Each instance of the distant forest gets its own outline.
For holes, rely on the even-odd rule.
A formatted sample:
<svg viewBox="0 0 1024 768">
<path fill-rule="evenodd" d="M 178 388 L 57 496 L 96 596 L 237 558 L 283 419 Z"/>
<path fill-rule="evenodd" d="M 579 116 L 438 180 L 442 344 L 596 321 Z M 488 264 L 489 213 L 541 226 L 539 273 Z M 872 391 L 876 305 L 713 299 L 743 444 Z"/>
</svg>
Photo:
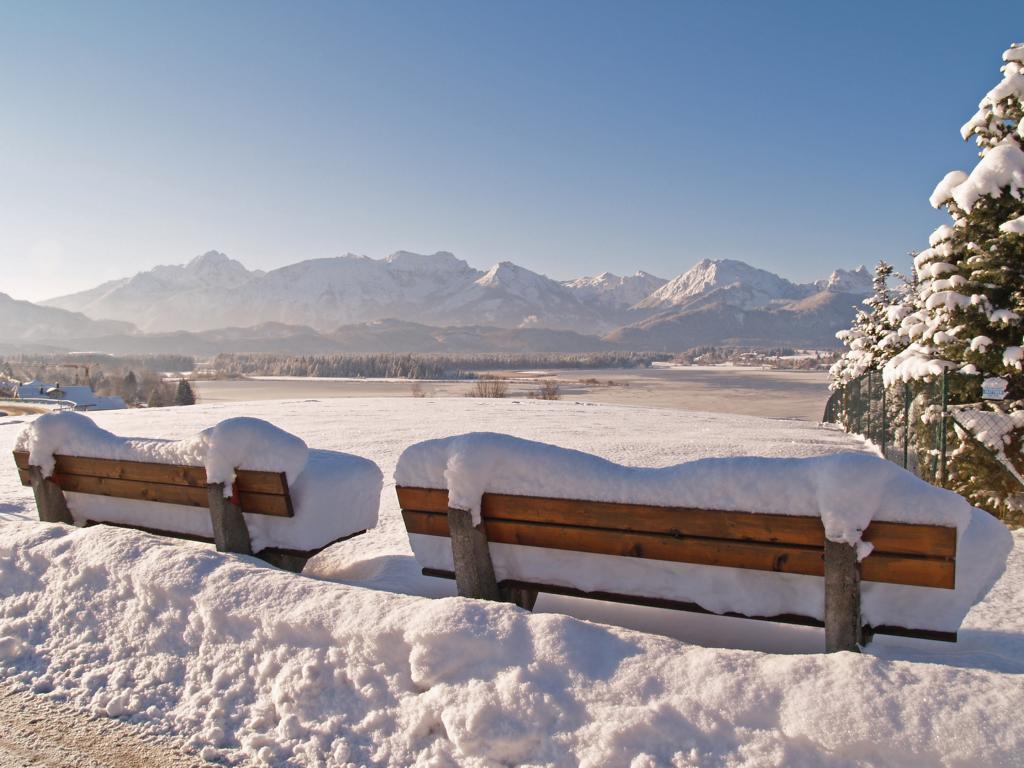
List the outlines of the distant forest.
<svg viewBox="0 0 1024 768">
<path fill-rule="evenodd" d="M 434 379 L 473 379 L 478 372 L 491 370 L 559 368 L 564 369 L 619 368 L 648 367 L 652 362 L 671 360 L 671 355 L 655 353 L 615 352 L 598 352 L 574 354 L 486 354 L 464 355 L 432 354 L 353 354 L 286 356 L 270 354 L 217 354 L 211 367 L 218 375 L 231 376 L 263 375 L 269 376 Z"/>
</svg>

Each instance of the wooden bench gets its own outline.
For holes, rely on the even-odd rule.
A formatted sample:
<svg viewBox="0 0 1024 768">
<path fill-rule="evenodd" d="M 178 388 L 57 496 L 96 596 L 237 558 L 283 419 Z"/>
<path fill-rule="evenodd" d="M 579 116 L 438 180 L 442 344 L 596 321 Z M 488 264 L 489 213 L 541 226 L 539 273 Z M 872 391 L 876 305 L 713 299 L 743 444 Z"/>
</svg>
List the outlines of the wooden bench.
<svg viewBox="0 0 1024 768">
<path fill-rule="evenodd" d="M 864 533 L 863 539 L 874 546 L 873 552 L 858 564 L 855 547 L 827 540 L 819 517 L 794 516 L 558 499 L 486 493 L 482 496 L 481 525 L 474 528 L 469 511 L 448 508 L 448 490 L 402 487 L 396 489 L 408 533 L 450 538 L 455 572 L 423 567 L 424 575 L 455 579 L 461 596 L 512 602 L 530 610 L 540 592 L 713 614 L 697 604 L 637 594 L 592 592 L 526 580 L 496 581 L 487 542 L 589 553 L 824 577 L 824 620 L 802 615 L 748 616 L 729 612 L 721 615 L 824 627 L 827 651 L 855 650 L 877 633 L 956 642 L 956 633 L 895 626 L 863 626 L 860 614 L 860 580 L 945 589 L 955 588 L 956 528 L 875 521 Z"/>
<path fill-rule="evenodd" d="M 28 451 L 15 451 L 14 456 L 22 484 L 33 488 L 40 521 L 75 524 L 63 492 L 87 494 L 145 502 L 153 502 L 208 509 L 214 536 L 210 537 L 124 523 L 103 523 L 181 539 L 214 543 L 218 551 L 252 555 L 252 547 L 248 529 L 242 513 L 286 517 L 295 516 L 285 473 L 237 469 L 231 497 L 224 497 L 224 483 L 207 483 L 206 470 L 202 467 L 60 455 L 55 456 L 55 468 L 51 477 L 45 479 L 39 467 L 30 466 Z M 284 569 L 300 572 L 309 558 L 331 545 L 364 533 L 364 529 L 309 551 L 275 548 L 265 548 L 255 553 L 257 557 Z M 86 520 L 83 525 L 95 525 L 98 521 Z"/>
</svg>

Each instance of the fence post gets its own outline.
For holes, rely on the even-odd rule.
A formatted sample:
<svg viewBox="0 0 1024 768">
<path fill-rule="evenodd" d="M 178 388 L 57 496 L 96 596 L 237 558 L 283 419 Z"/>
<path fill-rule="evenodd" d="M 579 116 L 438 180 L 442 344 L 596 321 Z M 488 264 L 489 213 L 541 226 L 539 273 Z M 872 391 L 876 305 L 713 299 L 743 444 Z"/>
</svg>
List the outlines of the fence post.
<svg viewBox="0 0 1024 768">
<path fill-rule="evenodd" d="M 905 382 L 903 388 L 904 397 L 903 402 L 904 429 L 903 442 L 903 465 L 904 469 L 908 469 L 909 449 L 909 424 L 911 397 L 909 382 Z"/>
<path fill-rule="evenodd" d="M 941 403 L 942 411 L 940 423 L 939 445 L 940 453 L 939 484 L 945 487 L 946 475 L 946 468 L 948 401 L 948 368 L 944 368 L 942 373 L 941 390 Z"/>
<path fill-rule="evenodd" d="M 863 434 L 862 424 L 861 395 L 860 379 L 853 379 L 850 386 L 853 387 L 853 395 L 851 398 L 856 418 L 856 428 L 852 430 L 858 434 Z"/>
<path fill-rule="evenodd" d="M 888 458 L 887 451 L 887 431 L 888 427 L 887 420 L 886 391 L 883 380 L 880 387 L 881 393 L 881 447 L 883 457 Z"/>
<path fill-rule="evenodd" d="M 873 374 L 870 370 L 867 374 L 867 429 L 865 433 L 869 440 L 874 441 L 874 435 L 872 430 L 873 424 Z"/>
</svg>

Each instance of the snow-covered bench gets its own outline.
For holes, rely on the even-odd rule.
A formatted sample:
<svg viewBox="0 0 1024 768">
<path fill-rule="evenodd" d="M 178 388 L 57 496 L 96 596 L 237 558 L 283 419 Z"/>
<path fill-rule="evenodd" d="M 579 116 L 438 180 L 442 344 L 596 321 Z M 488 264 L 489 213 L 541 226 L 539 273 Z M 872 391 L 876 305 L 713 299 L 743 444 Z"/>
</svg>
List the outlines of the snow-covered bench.
<svg viewBox="0 0 1024 768">
<path fill-rule="evenodd" d="M 950 492 L 930 486 L 891 463 L 867 454 L 847 453 L 804 459 L 708 459 L 661 469 L 627 468 L 584 453 L 500 435 L 478 433 L 415 444 L 402 453 L 396 472 L 397 491 L 412 549 L 426 575 L 456 579 L 460 596 L 511 601 L 531 610 L 539 592 L 825 627 L 827 650 L 855 649 L 880 633 L 954 641 L 963 616 L 1000 575 L 1012 542 L 1001 523 Z"/>
<path fill-rule="evenodd" d="M 40 416 L 20 434 L 13 454 L 23 484 L 33 488 L 41 521 L 84 525 L 104 523 L 185 539 L 213 542 L 219 551 L 252 554 L 285 569 L 300 571 L 310 557 L 334 543 L 359 535 L 375 525 L 383 477 L 377 465 L 367 459 L 332 451 L 310 450 L 300 439 L 261 420 L 244 418 L 227 420 L 186 440 L 174 441 L 118 437 L 97 427 L 90 419 L 74 412 Z"/>
</svg>

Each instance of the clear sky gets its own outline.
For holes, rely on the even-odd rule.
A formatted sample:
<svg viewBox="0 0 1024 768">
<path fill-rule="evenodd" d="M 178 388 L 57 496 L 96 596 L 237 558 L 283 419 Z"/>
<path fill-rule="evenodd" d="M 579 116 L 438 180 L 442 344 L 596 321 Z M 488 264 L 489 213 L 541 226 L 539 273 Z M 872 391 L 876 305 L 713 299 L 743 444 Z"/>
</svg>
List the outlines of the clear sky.
<svg viewBox="0 0 1024 768">
<path fill-rule="evenodd" d="M 352 252 L 379 257 L 396 250 L 450 250 L 479 268 L 506 259 L 557 278 L 641 268 L 670 278 L 701 258 L 739 258 L 799 281 L 884 258 L 907 268 L 906 250 L 925 246 L 930 230 L 944 219 L 927 205 L 928 193 L 947 170 L 972 166 L 975 148 L 960 141 L 958 129 L 997 79 L 1001 51 L 1024 36 L 1024 2 L 618 2 L 218 2 L 0 2 L 0 291 L 35 301 L 218 248 L 254 269 Z"/>
</svg>

